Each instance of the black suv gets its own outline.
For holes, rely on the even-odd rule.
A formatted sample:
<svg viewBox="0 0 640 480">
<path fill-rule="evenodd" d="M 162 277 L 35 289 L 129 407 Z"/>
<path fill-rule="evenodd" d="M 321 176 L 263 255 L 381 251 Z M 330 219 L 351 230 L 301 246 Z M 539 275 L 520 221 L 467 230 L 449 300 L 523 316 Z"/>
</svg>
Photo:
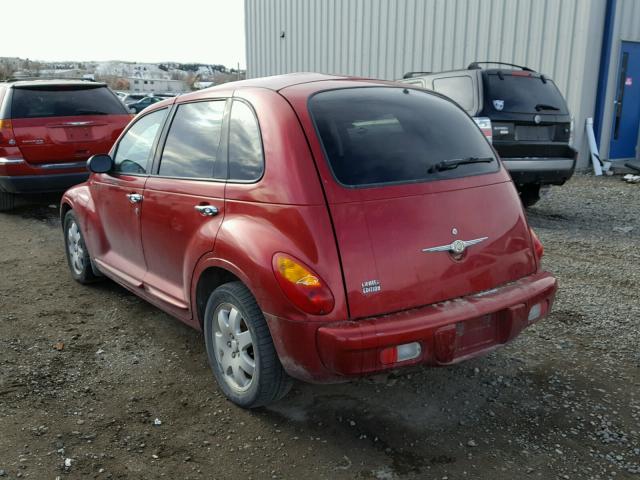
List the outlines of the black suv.
<svg viewBox="0 0 640 480">
<path fill-rule="evenodd" d="M 492 143 L 512 177 L 517 187 L 524 206 L 531 206 L 539 200 L 540 187 L 544 185 L 563 185 L 572 175 L 575 168 L 577 153 L 572 147 L 572 120 L 563 96 L 550 78 L 526 67 L 498 62 L 473 62 L 467 69 L 436 73 L 416 72 L 407 73 L 400 82 L 416 84 L 423 88 L 436 91 L 449 97 L 469 113 Z M 482 68 L 481 64 L 499 65 L 499 68 Z"/>
</svg>

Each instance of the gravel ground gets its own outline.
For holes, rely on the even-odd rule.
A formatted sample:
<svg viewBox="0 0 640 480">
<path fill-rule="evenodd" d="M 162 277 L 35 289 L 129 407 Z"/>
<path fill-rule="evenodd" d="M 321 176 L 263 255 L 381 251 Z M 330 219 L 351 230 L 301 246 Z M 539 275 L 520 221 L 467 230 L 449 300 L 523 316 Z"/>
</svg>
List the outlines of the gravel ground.
<svg viewBox="0 0 640 480">
<path fill-rule="evenodd" d="M 639 284 L 640 186 L 625 184 L 619 178 L 576 177 L 566 186 L 554 189 L 529 212 L 530 220 L 546 247 L 545 267 L 556 273 L 562 286 L 551 317 L 523 333 L 514 343 L 487 356 L 450 368 L 405 370 L 337 386 L 296 385 L 290 395 L 273 407 L 249 412 L 232 406 L 220 393 L 207 366 L 202 337 L 109 281 L 85 288 L 73 282 L 67 272 L 56 210 L 47 206 L 25 207 L 0 217 L 0 477 L 44 479 L 115 478 L 159 478 L 202 479 L 221 478 L 432 479 L 640 479 L 640 351 L 638 347 L 640 324 Z"/>
</svg>

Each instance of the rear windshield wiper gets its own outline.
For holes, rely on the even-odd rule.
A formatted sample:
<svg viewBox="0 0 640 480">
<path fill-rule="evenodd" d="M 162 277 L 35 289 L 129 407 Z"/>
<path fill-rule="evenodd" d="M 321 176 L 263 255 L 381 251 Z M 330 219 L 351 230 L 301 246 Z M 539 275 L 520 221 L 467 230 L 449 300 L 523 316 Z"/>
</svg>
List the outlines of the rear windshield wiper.
<svg viewBox="0 0 640 480">
<path fill-rule="evenodd" d="M 440 171 L 455 169 L 460 165 L 474 164 L 479 163 L 489 163 L 495 160 L 493 157 L 484 157 L 480 158 L 476 157 L 468 157 L 466 158 L 444 160 L 433 165 L 428 169 L 428 173 L 432 173 Z"/>
<path fill-rule="evenodd" d="M 552 110 L 556 111 L 560 110 L 559 108 L 552 105 L 544 104 L 536 104 L 535 107 L 536 111 L 547 110 Z"/>
</svg>

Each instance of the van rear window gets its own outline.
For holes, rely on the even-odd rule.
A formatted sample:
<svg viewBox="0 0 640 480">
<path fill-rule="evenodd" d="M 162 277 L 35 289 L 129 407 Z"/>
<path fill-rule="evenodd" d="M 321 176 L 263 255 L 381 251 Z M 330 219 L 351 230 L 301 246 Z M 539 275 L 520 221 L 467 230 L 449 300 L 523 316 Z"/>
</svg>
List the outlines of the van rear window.
<svg viewBox="0 0 640 480">
<path fill-rule="evenodd" d="M 555 84 L 548 78 L 545 84 L 539 76 L 512 75 L 507 73 L 502 74 L 502 80 L 498 74 L 486 74 L 487 79 L 485 96 L 490 106 L 496 110 L 513 113 L 568 114 L 566 103 Z"/>
<path fill-rule="evenodd" d="M 79 87 L 63 85 L 65 86 L 52 86 L 22 87 L 14 89 L 11 111 L 12 118 L 27 118 L 94 115 L 122 115 L 128 113 L 120 100 L 104 86 Z"/>
<path fill-rule="evenodd" d="M 493 151 L 476 125 L 466 113 L 451 102 L 434 94 L 417 90 L 393 87 L 359 87 L 320 92 L 309 100 L 309 109 L 334 176 L 342 184 L 348 186 L 361 186 L 425 181 L 481 174 L 497 171 L 499 167 Z M 454 168 L 437 170 L 433 167 L 440 163 L 479 157 L 489 161 L 461 164 Z"/>
</svg>

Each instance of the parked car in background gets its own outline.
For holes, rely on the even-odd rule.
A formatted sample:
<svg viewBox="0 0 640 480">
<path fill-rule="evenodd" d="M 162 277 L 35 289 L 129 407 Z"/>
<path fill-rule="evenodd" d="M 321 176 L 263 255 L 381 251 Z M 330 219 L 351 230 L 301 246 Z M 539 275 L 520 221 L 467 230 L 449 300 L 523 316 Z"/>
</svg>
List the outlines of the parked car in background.
<svg viewBox="0 0 640 480">
<path fill-rule="evenodd" d="M 124 95 L 120 97 L 121 101 L 126 105 L 132 104 L 137 102 L 143 99 L 147 96 L 147 94 L 135 93 L 128 93 L 122 92 L 120 93 L 124 93 Z"/>
<path fill-rule="evenodd" d="M 67 191 L 62 200 L 61 213 L 68 264 L 73 278 L 84 284 L 105 275 L 184 322 L 204 331 L 207 353 L 215 377 L 228 398 L 242 407 L 255 407 L 275 401 L 287 393 L 291 377 L 314 382 L 334 382 L 415 364 L 449 365 L 487 352 L 509 341 L 549 312 L 557 288 L 555 278 L 541 269 L 542 245 L 529 227 L 512 180 L 472 120 L 454 102 L 436 93 L 386 82 L 313 74 L 293 74 L 225 84 L 156 103 L 133 120 L 108 154 L 90 158 L 90 180 Z"/>
<path fill-rule="evenodd" d="M 132 103 L 128 104 L 127 107 L 131 113 L 139 113 L 146 108 L 151 105 L 165 99 L 161 97 L 151 96 L 146 96 L 139 101 Z"/>
<path fill-rule="evenodd" d="M 70 186 L 87 179 L 86 161 L 91 155 L 108 152 L 114 142 L 129 121 L 131 116 L 116 96 L 105 84 L 91 81 L 61 80 L 22 80 L 12 82 L 0 83 L 0 211 L 13 208 L 17 194 L 52 192 L 62 192 Z"/>
<path fill-rule="evenodd" d="M 547 185 L 563 185 L 572 175 L 575 168 L 577 153 L 572 147 L 572 120 L 565 100 L 551 78 L 528 68 L 499 62 L 474 62 L 467 69 L 435 73 L 411 72 L 399 81 L 442 93 L 455 101 L 472 116 L 483 132 L 492 143 L 515 182 L 522 201 L 525 206 L 533 205 L 539 200 L 541 187 Z M 499 68 L 481 68 L 484 63 L 498 65 Z"/>
</svg>

